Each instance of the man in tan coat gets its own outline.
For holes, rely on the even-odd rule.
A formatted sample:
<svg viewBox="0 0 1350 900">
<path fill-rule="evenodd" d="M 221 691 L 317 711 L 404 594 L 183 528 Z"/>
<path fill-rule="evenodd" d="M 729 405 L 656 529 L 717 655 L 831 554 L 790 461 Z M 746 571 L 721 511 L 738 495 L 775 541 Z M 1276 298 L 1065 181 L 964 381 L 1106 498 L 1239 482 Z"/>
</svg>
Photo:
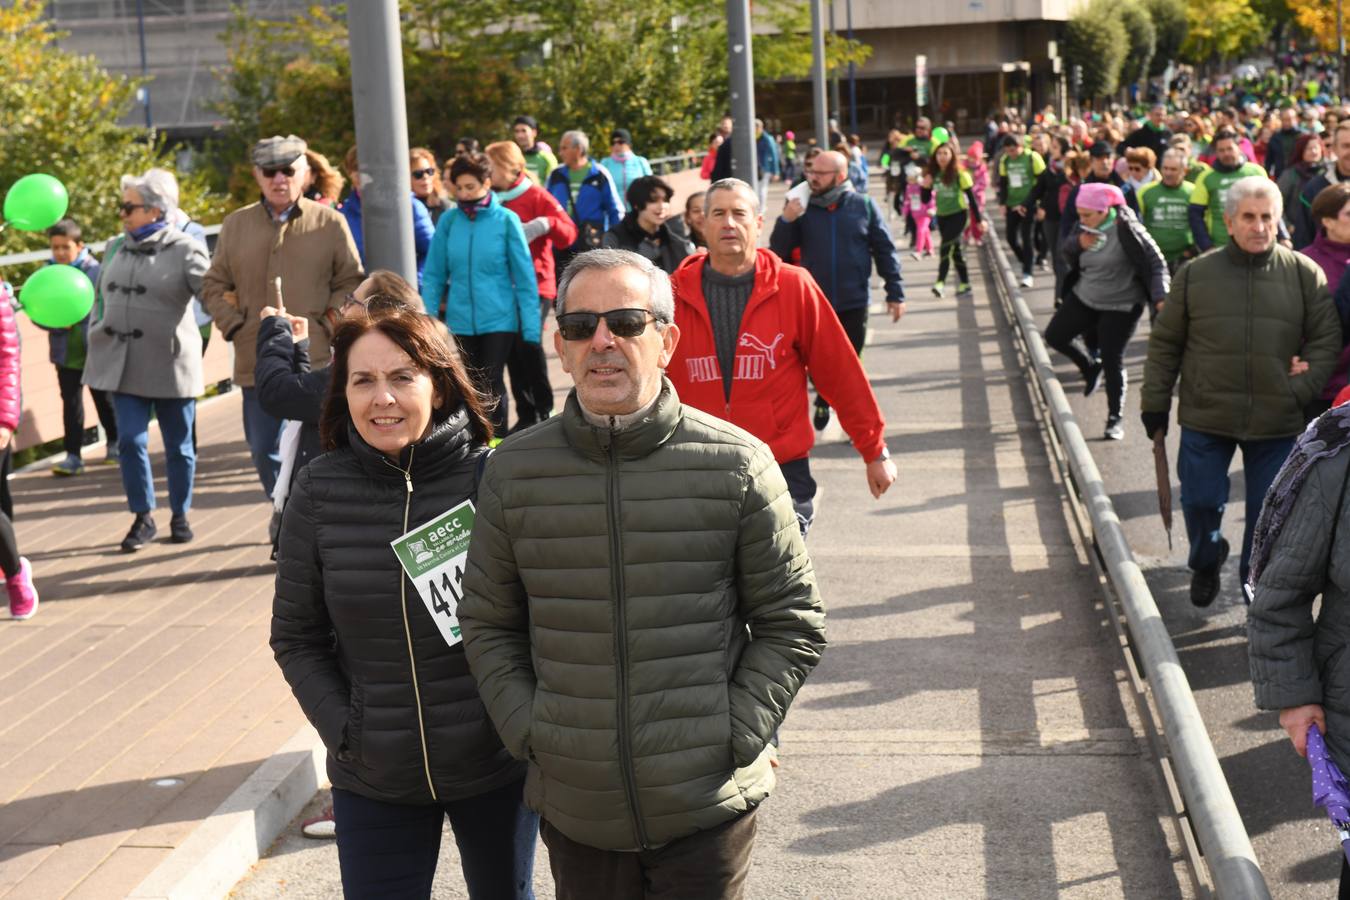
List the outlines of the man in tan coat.
<svg viewBox="0 0 1350 900">
<path fill-rule="evenodd" d="M 260 201 L 231 213 L 224 221 L 210 269 L 203 280 L 202 299 L 225 339 L 233 342 L 235 353 L 234 383 L 242 389 L 244 430 L 253 461 L 268 497 L 272 492 L 280 467 L 278 444 L 282 422 L 262 411 L 254 390 L 255 343 L 260 321 L 259 312 L 266 307 L 284 308 L 291 316 L 304 315 L 310 322 L 311 360 L 316 367 L 326 365 L 330 356 L 326 310 L 338 308 L 363 279 L 360 258 L 341 212 L 302 197 L 307 169 L 305 141 L 293 135 L 260 140 L 252 150 L 253 173 L 262 193 Z M 282 296 L 277 295 L 278 278 Z"/>
</svg>

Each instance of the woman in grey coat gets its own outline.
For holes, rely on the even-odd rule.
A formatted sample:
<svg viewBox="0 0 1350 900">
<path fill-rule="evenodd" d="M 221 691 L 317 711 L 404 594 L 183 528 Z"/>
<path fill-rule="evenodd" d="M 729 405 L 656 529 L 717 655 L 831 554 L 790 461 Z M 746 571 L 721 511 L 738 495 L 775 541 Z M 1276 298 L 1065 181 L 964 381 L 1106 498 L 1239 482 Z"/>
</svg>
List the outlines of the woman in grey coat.
<svg viewBox="0 0 1350 900">
<path fill-rule="evenodd" d="M 148 429 L 152 412 L 158 421 L 166 452 L 171 513 L 170 540 L 182 544 L 193 539 L 187 516 L 191 504 L 196 455 L 192 439 L 196 397 L 203 393 L 202 340 L 190 304 L 210 263 L 206 247 L 171 224 L 179 190 L 171 172 L 153 168 L 140 177 L 123 176 L 120 213 L 125 233 L 111 242 L 105 254 L 90 327 L 85 384 L 112 394 L 119 427 L 120 468 L 129 506 L 136 518 L 120 547 L 126 552 L 136 551 L 156 536 L 154 487 L 148 447 Z"/>
<path fill-rule="evenodd" d="M 1350 524 L 1347 520 L 1346 495 L 1350 466 L 1350 403 L 1324 413 L 1299 438 L 1267 493 L 1256 526 L 1250 565 L 1248 627 L 1250 670 L 1258 708 L 1279 712 L 1279 722 L 1299 754 L 1306 756 L 1309 726 L 1319 727 L 1332 758 L 1343 773 L 1350 773 Z M 1339 897 L 1350 897 L 1350 866 L 1342 853 Z M 1314 602 L 1320 594 L 1320 608 L 1314 617 Z"/>
</svg>

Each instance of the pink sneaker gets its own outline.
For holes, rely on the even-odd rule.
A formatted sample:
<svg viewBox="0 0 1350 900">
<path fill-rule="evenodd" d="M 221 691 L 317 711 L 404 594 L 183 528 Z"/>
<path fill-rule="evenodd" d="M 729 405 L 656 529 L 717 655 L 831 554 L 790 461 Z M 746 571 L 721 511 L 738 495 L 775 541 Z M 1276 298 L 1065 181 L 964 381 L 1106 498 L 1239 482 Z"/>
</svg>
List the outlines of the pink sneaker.
<svg viewBox="0 0 1350 900">
<path fill-rule="evenodd" d="M 32 581 L 31 566 L 27 558 L 21 557 L 20 572 L 6 580 L 11 618 L 19 620 L 31 618 L 38 608 L 39 595 Z"/>
</svg>

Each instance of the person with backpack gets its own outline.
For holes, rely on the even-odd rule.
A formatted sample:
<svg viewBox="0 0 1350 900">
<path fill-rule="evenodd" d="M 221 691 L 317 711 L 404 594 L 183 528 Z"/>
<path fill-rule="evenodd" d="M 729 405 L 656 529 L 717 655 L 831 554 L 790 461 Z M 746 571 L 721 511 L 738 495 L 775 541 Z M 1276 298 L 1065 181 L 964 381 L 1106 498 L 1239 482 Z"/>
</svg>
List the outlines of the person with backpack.
<svg viewBox="0 0 1350 900">
<path fill-rule="evenodd" d="M 826 151 L 812 159 L 806 170 L 811 195 L 806 205 L 794 198 L 787 203 L 773 229 L 769 246 L 781 259 L 790 260 L 794 251 L 801 250 L 801 265 L 810 272 L 838 316 L 855 351 L 861 356 L 866 334 L 870 296 L 869 282 L 874 268 L 884 283 L 887 307 L 893 323 L 904 315 L 904 296 L 899 259 L 885 218 L 868 195 L 855 191 L 849 181 L 847 157 L 836 151 Z M 816 430 L 823 430 L 830 421 L 830 405 L 818 395 L 813 420 Z"/>
</svg>

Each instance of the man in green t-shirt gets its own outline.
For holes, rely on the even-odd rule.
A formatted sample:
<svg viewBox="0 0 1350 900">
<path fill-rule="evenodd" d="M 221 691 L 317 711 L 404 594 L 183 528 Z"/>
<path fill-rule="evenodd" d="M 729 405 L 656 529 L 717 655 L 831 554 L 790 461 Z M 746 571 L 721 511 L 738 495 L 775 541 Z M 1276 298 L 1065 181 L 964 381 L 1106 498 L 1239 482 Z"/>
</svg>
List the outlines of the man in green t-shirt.
<svg viewBox="0 0 1350 900">
<path fill-rule="evenodd" d="M 1213 247 L 1227 245 L 1229 234 L 1223 219 L 1225 198 L 1231 185 L 1242 178 L 1255 175 L 1266 176 L 1265 170 L 1255 163 L 1246 161 L 1239 148 L 1237 132 L 1222 128 L 1214 137 L 1213 146 L 1216 156 L 1212 170 L 1200 177 L 1191 196 L 1188 215 L 1196 247 L 1203 252 Z"/>
<path fill-rule="evenodd" d="M 1161 179 L 1145 185 L 1137 195 L 1141 220 L 1163 253 L 1170 273 L 1174 273 L 1181 263 L 1195 254 L 1194 240 L 1189 221 L 1189 207 L 1195 187 L 1184 179 L 1186 170 L 1184 153 L 1174 148 L 1164 152 L 1161 165 Z"/>
<path fill-rule="evenodd" d="M 521 115 L 516 117 L 513 123 L 512 135 L 515 142 L 521 149 L 526 161 L 526 170 L 530 178 L 539 186 L 545 185 L 550 174 L 558 165 L 558 161 L 548 145 L 538 140 L 538 122 L 530 115 Z"/>
<path fill-rule="evenodd" d="M 1026 205 L 1036 181 L 1046 167 L 1043 159 L 1039 153 L 1025 148 L 1022 141 L 1016 140 L 1008 143 L 998 166 L 999 183 L 998 197 L 1005 214 L 1006 233 L 1010 247 L 1022 264 L 1021 286 L 1030 288 L 1033 284 L 1034 246 L 1032 232 L 1035 222 L 1035 211 Z"/>
<path fill-rule="evenodd" d="M 921 166 L 930 158 L 936 146 L 931 133 L 932 127 L 931 120 L 925 117 L 921 117 L 916 121 L 914 134 L 905 140 L 902 146 L 911 151 L 911 159 Z"/>
</svg>

